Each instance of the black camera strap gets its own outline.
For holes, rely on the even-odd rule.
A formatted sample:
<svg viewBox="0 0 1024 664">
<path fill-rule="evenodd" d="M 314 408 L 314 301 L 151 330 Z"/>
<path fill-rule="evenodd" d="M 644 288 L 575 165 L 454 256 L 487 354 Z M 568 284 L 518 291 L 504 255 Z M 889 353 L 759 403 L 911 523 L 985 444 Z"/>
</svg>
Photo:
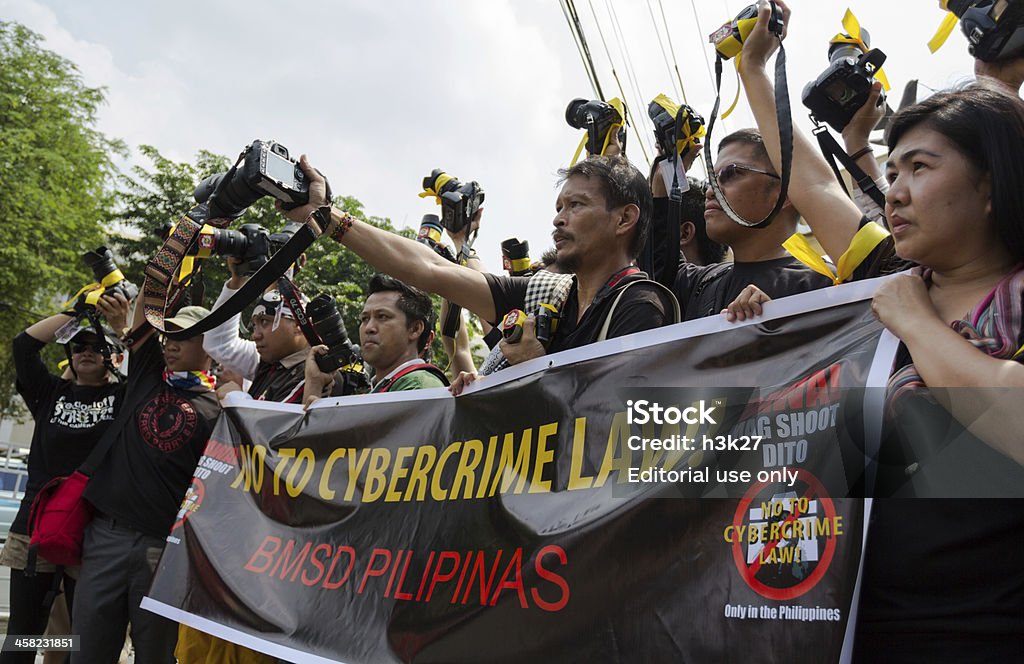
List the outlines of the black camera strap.
<svg viewBox="0 0 1024 664">
<path fill-rule="evenodd" d="M 753 222 L 745 219 L 732 208 L 719 184 L 714 170 L 711 152 L 711 135 L 718 116 L 721 100 L 720 94 L 723 58 L 720 52 L 717 56 L 715 66 L 716 78 L 716 100 L 707 129 L 704 153 L 709 185 L 722 209 L 730 219 L 743 226 L 753 228 L 765 228 L 772 222 L 786 201 L 791 172 L 793 141 L 793 134 L 791 110 L 786 72 L 786 55 L 782 40 L 782 27 L 779 9 L 773 1 L 769 30 L 779 41 L 779 48 L 775 64 L 775 100 L 778 123 L 781 157 L 780 190 L 778 199 L 770 212 L 761 221 Z"/>
<path fill-rule="evenodd" d="M 811 119 L 816 124 L 812 132 L 816 137 L 821 151 L 843 189 L 848 195 L 852 194 L 847 189 L 835 159 L 837 159 L 842 163 L 860 190 L 871 198 L 881 209 L 885 210 L 885 196 L 873 179 L 862 169 L 858 165 L 838 143 L 823 123 L 818 123 L 812 114 Z"/>
<path fill-rule="evenodd" d="M 282 298 L 282 303 L 287 306 L 292 313 L 295 321 L 309 344 L 313 347 L 324 343 L 306 312 L 301 300 L 302 295 L 299 289 L 285 274 L 277 279 L 277 286 Z"/>
<path fill-rule="evenodd" d="M 175 276 L 190 248 L 197 242 L 208 211 L 207 204 L 203 203 L 196 206 L 183 216 L 165 242 L 146 266 L 142 295 L 146 320 L 151 326 L 171 339 L 187 339 L 213 329 L 240 312 L 288 269 L 319 236 L 323 231 L 316 230 L 309 224 L 305 224 L 233 295 L 196 324 L 184 329 L 169 331 L 164 328 L 165 316 L 175 308 L 185 293 L 184 289 L 172 287 Z"/>
</svg>

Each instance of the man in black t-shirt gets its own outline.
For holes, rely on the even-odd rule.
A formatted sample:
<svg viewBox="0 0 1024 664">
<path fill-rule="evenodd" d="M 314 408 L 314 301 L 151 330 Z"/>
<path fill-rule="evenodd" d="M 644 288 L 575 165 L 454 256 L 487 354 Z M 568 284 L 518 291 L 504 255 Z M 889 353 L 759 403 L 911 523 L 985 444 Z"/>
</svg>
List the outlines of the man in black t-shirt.
<svg viewBox="0 0 1024 664">
<path fill-rule="evenodd" d="M 832 280 L 807 268 L 781 246 L 796 230 L 800 214 L 788 200 L 772 222 L 766 228 L 748 228 L 733 221 L 723 212 L 710 187 L 706 195 L 705 219 L 708 237 L 733 249 L 734 262 L 699 266 L 687 263 L 681 264 L 676 277 L 674 290 L 682 307 L 684 321 L 718 314 L 752 284 L 773 299 L 830 286 Z M 717 180 L 734 210 L 746 219 L 759 220 L 771 210 L 779 194 L 780 179 L 773 168 L 758 130 L 743 129 L 726 136 L 720 143 L 716 166 Z"/>
<path fill-rule="evenodd" d="M 81 634 L 81 651 L 72 654 L 72 662 L 115 662 L 129 621 L 137 662 L 172 663 L 178 625 L 140 607 L 184 495 L 220 410 L 210 369 L 211 360 L 202 347 L 202 335 L 182 340 L 164 339 L 163 349 L 151 329 L 131 349 L 124 416 L 105 435 L 115 437 L 104 461 L 91 478 L 84 495 L 97 510 L 86 531 L 81 571 L 74 603 L 73 618 L 76 633 Z M 185 307 L 174 317 L 165 320 L 168 329 L 186 328 L 209 313 L 201 307 Z M 136 306 L 136 320 L 142 320 L 141 304 Z"/>
<path fill-rule="evenodd" d="M 564 184 L 556 200 L 553 236 L 561 267 L 575 278 L 557 330 L 547 352 L 583 346 L 597 340 L 603 322 L 619 289 L 644 274 L 632 266 L 649 229 L 652 202 L 646 179 L 622 156 L 602 156 L 583 161 L 561 173 Z M 373 266 L 413 286 L 436 293 L 494 324 L 513 308 L 524 308 L 527 278 L 487 275 L 449 262 L 424 245 L 355 220 L 340 211 L 323 207 L 325 200 L 323 178 L 304 159 L 300 162 L 310 179 L 310 203 L 287 213 L 289 219 L 304 220 L 315 214 L 325 226 L 328 213 L 333 237 L 350 248 Z M 613 337 L 658 327 L 666 323 L 668 307 L 675 307 L 654 285 L 642 284 L 627 290 L 616 307 L 607 336 Z M 508 356 L 513 364 L 546 352 L 528 326 L 521 341 Z"/>
</svg>

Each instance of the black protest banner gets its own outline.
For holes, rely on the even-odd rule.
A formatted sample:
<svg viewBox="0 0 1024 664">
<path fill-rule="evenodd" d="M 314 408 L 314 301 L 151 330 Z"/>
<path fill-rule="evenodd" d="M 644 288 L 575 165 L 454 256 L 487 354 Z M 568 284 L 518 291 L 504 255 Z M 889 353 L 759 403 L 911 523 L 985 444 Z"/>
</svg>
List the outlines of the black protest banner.
<svg viewBox="0 0 1024 664">
<path fill-rule="evenodd" d="M 507 369 L 457 400 L 441 390 L 341 399 L 304 411 L 283 405 L 244 401 L 225 410 L 187 493 L 145 607 L 187 625 L 292 661 L 391 662 L 416 661 L 732 661 L 750 657 L 761 662 L 838 661 L 846 643 L 863 536 L 864 505 L 856 496 L 863 479 L 864 449 L 877 434 L 872 386 L 884 385 L 894 349 L 879 342 L 881 329 L 866 306 L 873 284 L 865 283 L 779 300 L 763 320 L 738 326 L 708 319 L 605 342 Z"/>
</svg>

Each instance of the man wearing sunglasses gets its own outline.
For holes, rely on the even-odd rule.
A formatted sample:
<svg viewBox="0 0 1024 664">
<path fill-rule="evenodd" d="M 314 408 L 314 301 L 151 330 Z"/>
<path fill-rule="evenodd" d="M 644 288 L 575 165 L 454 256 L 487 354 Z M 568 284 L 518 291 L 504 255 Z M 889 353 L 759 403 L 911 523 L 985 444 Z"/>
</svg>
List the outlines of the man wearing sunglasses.
<svg viewBox="0 0 1024 664">
<path fill-rule="evenodd" d="M 803 265 L 783 248 L 782 243 L 796 231 L 800 214 L 788 200 L 770 224 L 763 228 L 750 228 L 737 223 L 728 217 L 709 186 L 707 191 L 704 217 L 708 237 L 732 249 L 734 262 L 699 266 L 687 263 L 680 266 L 674 290 L 683 309 L 683 320 L 691 320 L 717 314 L 752 286 L 773 299 L 829 286 L 831 281 Z M 773 169 L 759 132 L 753 129 L 742 129 L 727 136 L 720 142 L 715 170 L 720 187 L 734 210 L 745 219 L 760 220 L 772 209 L 779 195 L 780 177 Z"/>
<path fill-rule="evenodd" d="M 12 344 L 17 387 L 35 422 L 28 460 L 28 474 L 24 497 L 0 556 L 0 564 L 11 568 L 9 592 L 10 610 L 7 633 L 23 635 L 42 635 L 48 623 L 50 604 L 44 600 L 55 584 L 63 583 L 69 612 L 75 582 L 67 570 L 58 581 L 56 567 L 44 559 L 37 559 L 33 575 L 26 574 L 29 542 L 28 525 L 30 509 L 39 490 L 54 478 L 70 475 L 84 462 L 100 437 L 110 426 L 124 392 L 124 386 L 111 371 L 120 360 L 120 348 L 92 327 L 81 328 L 68 342 L 70 378 L 59 377 L 48 370 L 40 353 L 73 318 L 68 314 L 60 313 L 35 323 L 17 336 Z M 128 313 L 128 302 L 121 294 L 100 296 L 95 308 L 115 330 L 123 329 Z M 2 663 L 35 662 L 35 653 L 2 652 L 0 658 Z"/>
</svg>

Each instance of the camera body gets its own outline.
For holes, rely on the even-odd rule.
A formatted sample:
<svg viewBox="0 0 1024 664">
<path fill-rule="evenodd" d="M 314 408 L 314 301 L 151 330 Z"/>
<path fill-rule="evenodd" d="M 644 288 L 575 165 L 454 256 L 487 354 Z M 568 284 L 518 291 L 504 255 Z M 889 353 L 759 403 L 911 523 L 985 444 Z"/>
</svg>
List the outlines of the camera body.
<svg viewBox="0 0 1024 664">
<path fill-rule="evenodd" d="M 344 366 L 361 362 L 361 355 L 358 347 L 350 341 L 342 318 L 332 297 L 324 294 L 313 298 L 305 308 L 306 315 L 323 342 L 328 348 L 328 352 L 315 358 L 317 364 L 322 372 L 331 373 Z"/>
<path fill-rule="evenodd" d="M 303 224 L 297 222 L 289 221 L 279 232 L 271 233 L 258 224 L 244 224 L 237 230 L 217 228 L 211 225 L 204 225 L 197 241 L 189 250 L 187 255 L 206 258 L 212 255 L 229 256 L 243 261 L 236 269 L 241 276 L 251 276 L 269 260 L 269 256 L 282 247 Z M 165 241 L 174 225 L 167 221 L 158 232 Z"/>
<path fill-rule="evenodd" d="M 200 182 L 193 195 L 198 203 L 207 202 L 209 209 L 209 219 L 236 219 L 243 214 L 248 207 L 264 196 L 271 196 L 282 203 L 284 209 L 292 209 L 309 202 L 309 185 L 307 177 L 295 160 L 291 159 L 287 147 L 273 141 L 254 140 L 240 155 L 238 164 L 229 171 L 212 175 Z M 331 198 L 329 183 L 326 197 Z"/>
<path fill-rule="evenodd" d="M 588 100 L 581 98 L 575 98 L 568 104 L 565 114 L 566 120 L 570 127 L 586 130 L 588 134 L 586 147 L 588 152 L 593 155 L 601 154 L 608 133 L 612 125 L 622 123 L 623 119 L 618 110 L 606 102 L 599 100 Z"/>
<path fill-rule="evenodd" d="M 719 56 L 725 60 L 733 58 L 741 52 L 744 41 L 756 25 L 758 12 L 757 4 L 752 4 L 742 9 L 734 19 L 720 27 L 709 36 L 709 42 L 713 44 Z M 778 35 L 782 35 L 783 27 L 780 12 L 776 4 L 771 2 L 771 14 L 768 26 L 769 31 Z"/>
<path fill-rule="evenodd" d="M 511 238 L 502 242 L 501 245 L 503 268 L 508 272 L 510 276 L 528 276 L 533 274 L 532 265 L 529 254 L 529 245 L 527 241 L 520 242 L 517 238 Z"/>
<path fill-rule="evenodd" d="M 679 125 L 678 138 L 684 139 L 697 134 L 704 125 L 704 119 L 686 104 L 680 105 L 674 118 L 664 106 L 654 101 L 649 104 L 648 113 L 654 126 L 654 134 L 663 154 L 667 157 L 672 158 L 677 154 L 676 143 L 676 125 Z"/>
<path fill-rule="evenodd" d="M 1010 0 L 1003 5 L 999 0 L 949 0 L 946 4 L 948 9 L 960 18 L 961 28 L 969 43 L 968 50 L 972 56 L 986 62 L 990 62 L 1015 58 L 1024 54 L 1024 4 L 1018 1 Z"/>
<path fill-rule="evenodd" d="M 115 265 L 112 252 L 104 245 L 94 250 L 82 253 L 82 259 L 91 270 L 96 282 L 104 286 L 106 294 L 121 293 L 129 302 L 138 295 L 138 288 L 124 277 Z M 75 307 L 77 312 L 81 313 L 80 309 L 88 308 L 83 297 L 78 299 L 81 305 L 77 301 Z M 111 283 L 104 283 L 105 280 Z"/>
<path fill-rule="evenodd" d="M 802 95 L 803 104 L 811 111 L 817 120 L 828 124 L 840 133 L 863 105 L 870 94 L 875 74 L 885 61 L 886 55 L 877 48 L 862 52 L 857 45 L 845 43 L 833 43 L 829 51 L 830 66 L 815 80 L 807 84 Z"/>
<path fill-rule="evenodd" d="M 476 181 L 464 183 L 449 175 L 441 169 L 434 169 L 431 174 L 423 179 L 422 185 L 424 189 L 433 191 L 440 200 L 442 209 L 441 222 L 444 228 L 453 233 L 459 233 L 469 225 L 485 199 L 485 193 Z"/>
<path fill-rule="evenodd" d="M 540 303 L 535 313 L 535 335 L 538 341 L 546 348 L 555 332 L 560 318 L 557 309 L 549 303 Z M 506 342 L 511 344 L 518 343 L 522 338 L 524 327 L 528 317 L 526 313 L 518 309 L 513 309 L 506 314 L 499 325 L 502 335 Z"/>
</svg>

